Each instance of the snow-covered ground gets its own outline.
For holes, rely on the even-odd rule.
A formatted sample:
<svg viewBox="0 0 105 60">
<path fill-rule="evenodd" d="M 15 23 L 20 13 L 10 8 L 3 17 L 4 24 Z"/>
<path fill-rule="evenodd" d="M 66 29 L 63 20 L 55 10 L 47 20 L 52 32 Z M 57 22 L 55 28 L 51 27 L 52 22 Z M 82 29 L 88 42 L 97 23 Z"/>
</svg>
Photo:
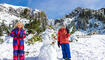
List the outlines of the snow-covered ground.
<svg viewBox="0 0 105 60">
<path fill-rule="evenodd" d="M 12 42 L 10 43 L 6 43 L 6 42 L 0 45 L 0 60 L 13 60 L 13 47 Z M 36 55 L 37 57 L 40 51 L 40 46 L 41 48 L 42 44 L 43 43 L 37 42 L 33 45 L 29 45 L 25 44 L 25 51 L 26 53 L 25 54 L 26 60 L 31 60 L 33 57 L 34 59 L 33 60 L 35 60 L 35 57 Z"/>
<path fill-rule="evenodd" d="M 79 41 L 75 42 L 71 42 L 70 44 L 71 54 L 72 58 L 70 59 L 75 60 L 105 60 L 105 35 L 91 35 L 91 37 L 89 38 L 75 38 Z M 41 49 L 44 43 L 42 42 L 37 42 L 33 45 L 29 45 L 25 44 L 25 52 L 29 52 L 28 53 L 28 54 L 26 53 L 26 60 L 38 60 L 38 59 L 40 52 L 43 52 L 41 51 L 45 50 L 44 53 L 57 54 L 58 56 L 57 55 L 57 60 L 62 60 L 62 55 L 61 48 L 55 47 L 57 48 L 53 48 L 49 47 L 51 48 L 50 50 L 44 49 L 40 51 L 40 47 Z M 12 44 L 12 38 L 9 37 L 9 38 L 6 37 L 5 39 L 7 39 L 3 44 L 0 44 L 0 60 L 12 60 L 13 54 Z M 77 32 L 73 35 L 76 37 L 76 34 L 80 33 L 79 34 L 81 35 L 85 33 Z M 51 51 L 51 49 L 56 51 L 56 53 L 48 52 L 46 51 Z M 50 39 L 52 38 L 48 38 L 50 37 L 46 35 L 45 39 L 46 38 Z M 8 42 L 8 39 L 11 40 L 11 41 Z M 46 40 L 47 43 L 49 40 Z M 47 49 L 49 46 L 46 46 Z M 45 56 L 45 58 L 49 58 L 47 57 Z M 45 60 L 44 58 L 43 60 Z"/>
<path fill-rule="evenodd" d="M 78 42 L 73 43 L 69 44 L 71 45 L 71 50 L 72 60 L 105 60 L 105 56 L 104 58 L 105 54 L 105 35 L 95 35 L 91 36 L 91 38 L 80 38 L 79 37 Z"/>
</svg>

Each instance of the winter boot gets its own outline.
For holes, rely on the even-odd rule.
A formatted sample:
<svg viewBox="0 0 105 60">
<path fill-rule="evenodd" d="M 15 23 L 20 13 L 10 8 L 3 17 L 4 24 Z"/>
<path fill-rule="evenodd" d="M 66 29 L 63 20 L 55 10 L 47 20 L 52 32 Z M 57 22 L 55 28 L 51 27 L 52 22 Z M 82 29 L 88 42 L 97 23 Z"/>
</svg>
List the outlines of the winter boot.
<svg viewBox="0 0 105 60">
<path fill-rule="evenodd" d="M 68 60 L 66 57 L 64 60 Z"/>
<path fill-rule="evenodd" d="M 67 60 L 71 60 L 69 57 Z"/>
</svg>

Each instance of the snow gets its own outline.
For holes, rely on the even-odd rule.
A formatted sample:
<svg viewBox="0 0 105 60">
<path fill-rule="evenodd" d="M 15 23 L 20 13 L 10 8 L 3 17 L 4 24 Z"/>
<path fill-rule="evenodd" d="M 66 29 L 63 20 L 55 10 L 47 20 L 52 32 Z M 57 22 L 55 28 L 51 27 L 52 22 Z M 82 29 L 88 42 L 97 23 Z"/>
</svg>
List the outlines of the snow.
<svg viewBox="0 0 105 60">
<path fill-rule="evenodd" d="M 5 24 L 9 25 L 13 20 L 20 20 L 20 18 L 13 15 L 11 15 L 5 12 L 0 12 L 0 18 L 1 22 L 0 20 L 1 23 L 4 19 L 5 21 L 4 20 Z"/>
<path fill-rule="evenodd" d="M 100 34 L 104 34 L 105 33 L 104 26 L 105 28 L 105 24 L 102 22 L 96 19 L 93 18 L 89 20 L 89 24 L 92 24 L 92 27 L 91 28 L 87 28 L 87 30 L 85 31 L 89 32 L 87 33 L 95 31 L 95 29 L 97 33 L 98 32 Z M 97 27 L 95 27 L 95 24 L 97 24 Z M 89 26 L 88 25 L 88 27 L 89 27 Z"/>
<path fill-rule="evenodd" d="M 4 3 L 5 4 L 0 4 L 1 5 L 6 7 L 7 8 L 11 7 L 15 9 L 22 8 L 20 7 L 24 8 L 28 8 L 26 7 L 20 6 L 16 6 Z"/>
<path fill-rule="evenodd" d="M 78 31 L 73 34 L 74 35 L 74 39 L 75 38 L 79 41 L 75 42 L 71 42 L 70 44 L 71 54 L 72 58 L 70 59 L 75 60 L 105 60 L 104 55 L 105 57 L 105 50 L 104 52 L 105 48 L 105 35 L 91 35 L 91 37 L 89 38 L 84 38 L 86 37 L 82 38 L 76 38 L 77 33 L 78 34 L 80 35 L 84 35 L 86 34 Z M 43 41 L 41 42 L 37 42 L 33 45 L 29 45 L 25 44 L 25 52 L 28 52 L 29 52 L 27 56 L 27 53 L 26 54 L 26 60 L 62 60 L 62 53 L 61 48 L 59 48 L 58 49 L 57 44 L 56 40 L 54 45 L 52 45 L 50 44 L 54 41 L 51 36 L 54 31 L 55 30 L 50 29 L 46 29 L 45 33 L 44 31 L 42 35 L 43 37 Z M 1 60 L 6 59 L 8 60 L 9 59 L 11 60 L 13 55 L 12 42 L 5 42 L 2 44 L 0 44 L 0 58 Z M 12 38 L 9 39 L 12 41 Z"/>
<path fill-rule="evenodd" d="M 105 58 L 104 59 L 105 53 L 104 49 L 105 51 L 105 35 L 94 35 L 92 36 L 90 37 L 92 38 L 80 38 L 79 37 L 78 42 L 74 43 L 71 43 L 71 48 L 72 60 L 104 60 Z"/>
<path fill-rule="evenodd" d="M 54 26 L 55 20 L 53 19 L 48 19 L 48 25 L 50 25 Z"/>
<path fill-rule="evenodd" d="M 0 60 L 13 60 L 13 44 L 12 43 L 13 42 L 13 38 L 11 38 L 10 37 L 8 38 L 9 41 L 6 40 L 6 42 L 3 43 L 3 44 L 0 44 Z M 41 47 L 42 43 L 38 42 L 35 43 L 34 45 L 28 45 L 25 43 L 25 52 L 29 52 L 27 56 L 27 53 L 26 54 L 25 56 L 26 56 L 26 60 L 30 59 L 28 57 L 35 57 L 35 56 L 38 56 L 40 50 L 40 47 Z M 10 39 L 9 38 L 10 38 Z"/>
<path fill-rule="evenodd" d="M 64 24 L 65 25 L 67 25 L 71 23 L 72 20 L 73 22 L 74 18 L 65 18 L 64 21 L 65 19 Z"/>
<path fill-rule="evenodd" d="M 4 23 L 8 26 L 10 26 L 8 25 L 14 23 L 12 22 L 17 20 L 20 21 L 25 25 L 27 23 L 29 23 L 29 20 L 24 18 L 16 17 L 18 16 L 11 15 L 5 12 L 0 12 L 0 23 L 2 23 L 4 19 Z"/>
<path fill-rule="evenodd" d="M 35 14 L 42 11 L 39 11 L 41 10 L 36 9 L 34 9 L 33 13 Z"/>
<path fill-rule="evenodd" d="M 37 42 L 33 45 L 29 45 L 25 44 L 25 52 L 29 52 L 29 54 L 25 57 L 33 57 L 38 56 L 40 51 L 40 46 L 41 48 L 42 44 L 43 43 Z"/>
</svg>

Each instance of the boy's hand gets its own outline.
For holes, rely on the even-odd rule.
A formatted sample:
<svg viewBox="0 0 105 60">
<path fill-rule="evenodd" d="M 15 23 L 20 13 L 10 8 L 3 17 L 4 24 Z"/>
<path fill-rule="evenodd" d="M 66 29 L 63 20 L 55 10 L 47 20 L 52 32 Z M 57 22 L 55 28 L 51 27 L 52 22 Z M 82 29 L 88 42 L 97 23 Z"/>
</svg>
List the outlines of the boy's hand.
<svg viewBox="0 0 105 60">
<path fill-rule="evenodd" d="M 60 42 L 58 40 L 58 46 L 60 49 Z"/>
</svg>

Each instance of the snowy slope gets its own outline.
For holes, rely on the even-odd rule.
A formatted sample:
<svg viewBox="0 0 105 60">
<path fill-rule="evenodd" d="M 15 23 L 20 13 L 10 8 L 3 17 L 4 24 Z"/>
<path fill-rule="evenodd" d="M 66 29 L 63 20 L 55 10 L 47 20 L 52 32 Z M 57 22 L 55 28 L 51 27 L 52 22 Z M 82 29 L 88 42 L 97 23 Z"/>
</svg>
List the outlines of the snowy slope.
<svg viewBox="0 0 105 60">
<path fill-rule="evenodd" d="M 0 23 L 3 22 L 4 19 L 5 21 L 4 20 L 5 24 L 7 25 L 8 27 L 8 25 L 14 23 L 12 21 L 18 20 L 19 21 L 23 22 L 24 24 L 29 22 L 29 20 L 28 19 L 19 17 L 19 14 L 23 11 L 25 10 L 23 9 L 27 9 L 26 8 L 33 11 L 32 12 L 31 14 L 36 14 L 34 13 L 42 12 L 40 10 L 36 9 L 33 10 L 27 7 L 20 6 L 16 6 L 7 4 L 0 4 L 0 10 L 1 8 L 0 13 Z M 10 10 L 11 10 L 11 11 L 10 12 Z"/>
<path fill-rule="evenodd" d="M 85 31 L 90 32 L 96 30 L 97 33 L 101 34 L 105 34 L 105 28 L 104 30 L 105 24 L 104 23 L 98 20 L 93 18 L 94 19 L 90 19 L 89 22 L 88 27 L 89 27 L 90 24 L 92 24 L 92 27 L 91 28 L 86 28 L 88 29 Z M 96 27 L 96 25 L 97 25 L 97 26 Z"/>
<path fill-rule="evenodd" d="M 4 21 L 6 25 L 7 25 L 11 24 L 13 20 L 20 20 L 20 17 L 17 17 L 13 15 L 11 15 L 5 12 L 0 12 L 0 21 L 1 23 L 4 19 L 6 21 Z"/>
</svg>

